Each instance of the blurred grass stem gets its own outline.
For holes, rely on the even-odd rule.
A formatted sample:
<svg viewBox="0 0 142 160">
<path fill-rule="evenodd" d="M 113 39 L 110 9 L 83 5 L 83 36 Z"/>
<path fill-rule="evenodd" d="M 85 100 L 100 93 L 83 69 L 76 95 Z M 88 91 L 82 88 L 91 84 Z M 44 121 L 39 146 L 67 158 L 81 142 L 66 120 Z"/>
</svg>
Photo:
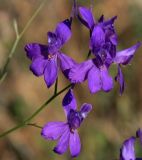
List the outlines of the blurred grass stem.
<svg viewBox="0 0 142 160">
<path fill-rule="evenodd" d="M 19 34 L 18 27 L 16 20 L 14 20 L 14 27 L 16 35 L 16 38 L 13 44 L 8 57 L 6 61 L 0 74 L 0 85 L 6 77 L 7 76 L 7 72 L 8 66 L 10 62 L 10 61 L 14 54 L 18 44 L 21 39 L 26 31 L 27 31 L 28 28 L 31 24 L 37 15 L 44 5 L 47 0 L 43 0 L 32 16 L 25 26 L 23 30 Z"/>
</svg>

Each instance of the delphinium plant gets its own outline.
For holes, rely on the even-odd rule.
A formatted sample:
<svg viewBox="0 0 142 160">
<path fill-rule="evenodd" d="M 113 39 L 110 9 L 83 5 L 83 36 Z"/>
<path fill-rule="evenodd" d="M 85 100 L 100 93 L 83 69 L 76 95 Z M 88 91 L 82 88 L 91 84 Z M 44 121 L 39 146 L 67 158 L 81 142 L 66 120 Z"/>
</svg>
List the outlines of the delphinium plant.
<svg viewBox="0 0 142 160">
<path fill-rule="evenodd" d="M 69 147 L 71 156 L 75 157 L 79 156 L 81 149 L 81 141 L 77 130 L 81 125 L 88 115 L 91 110 L 93 110 L 93 106 L 90 104 L 84 102 L 80 108 L 81 109 L 77 109 L 77 103 L 76 99 L 74 95 L 74 86 L 87 80 L 88 82 L 88 87 L 90 91 L 90 94 L 94 94 L 101 90 L 108 92 L 112 90 L 114 86 L 114 82 L 117 81 L 120 86 L 120 95 L 122 95 L 124 91 L 125 85 L 124 79 L 122 71 L 122 67 L 130 63 L 136 51 L 140 46 L 141 42 L 136 43 L 136 44 L 129 48 L 118 52 L 118 39 L 117 32 L 115 28 L 114 24 L 117 19 L 117 15 L 111 18 L 106 20 L 103 14 L 97 22 L 96 18 L 93 15 L 92 11 L 92 7 L 88 8 L 82 6 L 78 6 L 76 0 L 74 0 L 71 15 L 68 19 L 63 20 L 57 24 L 54 31 L 49 31 L 47 34 L 47 44 L 40 44 L 35 42 L 26 44 L 24 49 L 27 56 L 31 61 L 30 69 L 34 75 L 38 77 L 43 76 L 48 89 L 49 88 L 54 85 L 55 87 L 53 95 L 38 109 L 29 117 L 24 121 L 20 124 L 13 128 L 1 134 L 0 137 L 3 137 L 19 128 L 30 124 L 31 120 L 41 111 L 52 101 L 58 96 L 65 91 L 68 90 L 64 97 L 62 101 L 62 108 L 65 114 L 66 120 L 65 122 L 60 121 L 48 122 L 42 127 L 32 124 L 36 127 L 41 128 L 41 136 L 46 140 L 57 140 L 57 144 L 54 148 L 53 151 L 58 154 L 62 154 L 66 152 Z M 86 59 L 80 63 L 76 61 L 73 57 L 69 57 L 67 54 L 62 52 L 62 48 L 70 39 L 72 35 L 72 22 L 76 19 L 83 25 L 88 28 L 88 33 L 90 37 L 88 42 L 88 49 L 89 51 L 86 55 Z M 120 150 L 120 160 L 131 160 L 140 159 L 135 157 L 134 143 L 138 137 L 142 142 L 142 132 L 140 128 L 136 135 L 126 140 L 123 144 Z M 19 41 L 27 28 L 41 8 L 40 6 L 21 33 L 19 33 L 16 22 L 15 23 L 15 29 L 17 37 L 9 56 L 0 74 L 1 82 L 2 82 L 7 74 L 7 67 L 12 56 Z M 59 70 L 61 70 L 63 74 L 70 82 L 70 84 L 60 91 L 57 90 L 59 84 L 58 83 Z M 109 72 L 110 67 L 114 64 L 117 66 L 117 73 L 115 77 L 112 77 Z"/>
</svg>

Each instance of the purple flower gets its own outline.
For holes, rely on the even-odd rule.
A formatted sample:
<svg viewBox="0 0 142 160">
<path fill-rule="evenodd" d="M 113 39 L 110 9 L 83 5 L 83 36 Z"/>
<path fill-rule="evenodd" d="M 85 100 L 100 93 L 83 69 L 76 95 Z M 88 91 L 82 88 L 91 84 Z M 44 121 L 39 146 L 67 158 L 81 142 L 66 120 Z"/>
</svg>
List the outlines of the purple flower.
<svg viewBox="0 0 142 160">
<path fill-rule="evenodd" d="M 104 21 L 104 16 L 101 17 L 98 23 L 96 23 L 92 14 L 91 10 L 88 9 L 84 7 L 80 7 L 79 10 L 81 17 L 79 17 L 79 18 L 83 24 L 89 28 L 91 33 L 90 38 L 90 48 L 93 53 L 95 56 L 95 58 L 73 66 L 70 70 L 69 74 L 69 78 L 72 83 L 79 83 L 84 81 L 88 78 L 88 86 L 90 90 L 91 93 L 95 93 L 101 90 L 105 91 L 106 92 L 110 91 L 113 87 L 113 79 L 110 75 L 109 72 L 109 68 L 112 63 L 113 63 L 117 64 L 118 68 L 118 72 L 115 78 L 115 80 L 119 82 L 120 86 L 120 94 L 122 94 L 124 90 L 125 85 L 123 75 L 120 66 L 123 65 L 127 65 L 131 60 L 134 54 L 139 47 L 140 47 L 141 43 L 138 43 L 130 48 L 126 49 L 122 51 L 116 51 L 117 41 L 117 37 L 114 26 L 114 22 L 116 18 L 116 17 L 111 18 L 110 20 Z"/>
<path fill-rule="evenodd" d="M 50 122 L 45 125 L 42 130 L 41 134 L 45 139 L 50 140 L 59 140 L 54 150 L 55 153 L 61 154 L 65 153 L 68 147 L 69 146 L 72 158 L 73 157 L 75 157 L 79 155 L 81 149 L 81 145 L 79 135 L 78 136 L 77 128 L 79 128 L 82 122 L 86 117 L 89 112 L 91 111 L 92 107 L 90 104 L 83 104 L 79 112 L 76 110 L 77 108 L 76 100 L 73 94 L 73 91 L 70 89 L 63 99 L 63 106 L 67 120 L 67 122 Z"/>
<path fill-rule="evenodd" d="M 132 137 L 128 139 L 124 141 L 124 142 L 121 149 L 120 150 L 120 160 L 136 160 L 135 153 L 134 145 L 136 138 L 134 137 Z"/>
<path fill-rule="evenodd" d="M 58 75 L 59 66 L 64 74 L 67 76 L 67 74 L 68 70 L 76 63 L 71 58 L 64 54 L 60 52 L 60 50 L 65 43 L 70 39 L 71 35 L 71 21 L 67 19 L 67 20 L 64 21 L 57 24 L 57 26 L 54 32 L 48 32 L 48 45 L 45 45 L 36 43 L 32 43 L 28 44 L 25 46 L 25 50 L 29 59 L 31 59 L 32 63 L 30 66 L 30 70 L 32 71 L 34 75 L 39 76 L 44 75 L 44 78 L 48 88 L 54 83 Z"/>
</svg>

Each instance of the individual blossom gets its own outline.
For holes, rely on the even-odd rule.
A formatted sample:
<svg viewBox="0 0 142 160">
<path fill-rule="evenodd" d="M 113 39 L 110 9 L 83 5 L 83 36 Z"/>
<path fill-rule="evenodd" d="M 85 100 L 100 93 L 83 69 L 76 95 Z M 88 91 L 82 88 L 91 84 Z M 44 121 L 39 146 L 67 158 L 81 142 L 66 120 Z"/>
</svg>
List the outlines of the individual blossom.
<svg viewBox="0 0 142 160">
<path fill-rule="evenodd" d="M 58 23 L 56 28 L 54 32 L 48 32 L 48 44 L 46 45 L 41 44 L 37 43 L 30 43 L 25 46 L 25 50 L 29 59 L 33 62 L 32 63 L 30 66 L 30 70 L 34 73 L 33 74 L 37 76 L 41 76 L 44 75 L 44 79 L 48 88 L 53 84 L 54 84 L 55 80 L 57 79 L 59 67 L 60 67 L 63 73 L 67 76 L 67 71 L 73 66 L 75 62 L 69 57 L 60 51 L 60 50 L 63 46 L 70 38 L 72 33 L 71 32 L 71 20 L 66 19 L 65 21 Z"/>
<path fill-rule="evenodd" d="M 58 142 L 54 149 L 54 152 L 58 154 L 61 154 L 65 153 L 69 145 L 70 152 L 72 157 L 77 157 L 79 154 L 81 149 L 81 145 L 79 135 L 77 130 L 80 126 L 83 121 L 91 110 L 92 109 L 92 105 L 86 103 L 82 105 L 80 110 L 78 112 L 77 110 L 77 106 L 75 97 L 74 97 L 72 89 L 70 89 L 65 96 L 62 102 L 66 117 L 67 121 L 65 122 L 50 122 L 45 125 L 42 130 L 41 135 L 47 140 L 58 140 Z"/>
</svg>

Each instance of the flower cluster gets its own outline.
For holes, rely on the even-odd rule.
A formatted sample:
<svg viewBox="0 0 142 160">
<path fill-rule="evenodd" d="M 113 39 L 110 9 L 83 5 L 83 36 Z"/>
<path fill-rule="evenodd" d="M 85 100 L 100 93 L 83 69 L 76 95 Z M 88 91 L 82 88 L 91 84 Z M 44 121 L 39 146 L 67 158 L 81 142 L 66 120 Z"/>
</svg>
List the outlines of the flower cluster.
<svg viewBox="0 0 142 160">
<path fill-rule="evenodd" d="M 32 62 L 30 69 L 35 76 L 43 76 L 46 84 L 48 88 L 52 86 L 55 82 L 58 76 L 59 68 L 68 80 L 74 85 L 77 83 L 81 83 L 86 80 L 88 80 L 88 86 L 91 93 L 95 93 L 101 90 L 108 92 L 114 87 L 114 83 L 113 79 L 119 82 L 120 86 L 120 94 L 123 94 L 125 84 L 121 68 L 121 66 L 129 64 L 133 57 L 136 50 L 140 47 L 141 43 L 139 42 L 133 46 L 127 49 L 121 51 L 117 51 L 118 37 L 114 25 L 117 17 L 115 16 L 107 20 L 106 21 L 103 15 L 96 21 L 92 13 L 91 9 L 83 7 L 77 7 L 75 4 L 76 8 L 73 8 L 74 14 L 77 19 L 84 25 L 89 29 L 90 39 L 88 43 L 89 52 L 88 59 L 91 53 L 94 57 L 81 63 L 77 62 L 66 54 L 62 53 L 61 49 L 68 41 L 71 37 L 72 33 L 71 28 L 72 24 L 73 16 L 57 24 L 55 31 L 47 33 L 48 37 L 48 43 L 47 45 L 35 43 L 30 43 L 25 46 L 25 50 L 28 57 Z M 59 140 L 53 151 L 59 154 L 63 154 L 69 146 L 72 157 L 76 157 L 80 153 L 81 145 L 79 136 L 77 130 L 90 111 L 93 109 L 91 104 L 84 103 L 79 111 L 77 111 L 77 107 L 76 100 L 73 93 L 73 86 L 67 93 L 64 98 L 62 103 L 66 118 L 66 122 L 50 122 L 46 124 L 43 128 L 41 133 L 42 137 L 48 140 Z M 130 150 L 133 150 L 133 143 L 135 139 L 131 138 L 132 139 L 125 141 L 121 151 L 122 155 L 122 160 L 132 160 L 135 158 L 125 158 L 131 156 Z M 112 64 L 116 65 L 118 69 L 117 75 L 113 78 L 109 73 L 109 69 Z"/>
</svg>

